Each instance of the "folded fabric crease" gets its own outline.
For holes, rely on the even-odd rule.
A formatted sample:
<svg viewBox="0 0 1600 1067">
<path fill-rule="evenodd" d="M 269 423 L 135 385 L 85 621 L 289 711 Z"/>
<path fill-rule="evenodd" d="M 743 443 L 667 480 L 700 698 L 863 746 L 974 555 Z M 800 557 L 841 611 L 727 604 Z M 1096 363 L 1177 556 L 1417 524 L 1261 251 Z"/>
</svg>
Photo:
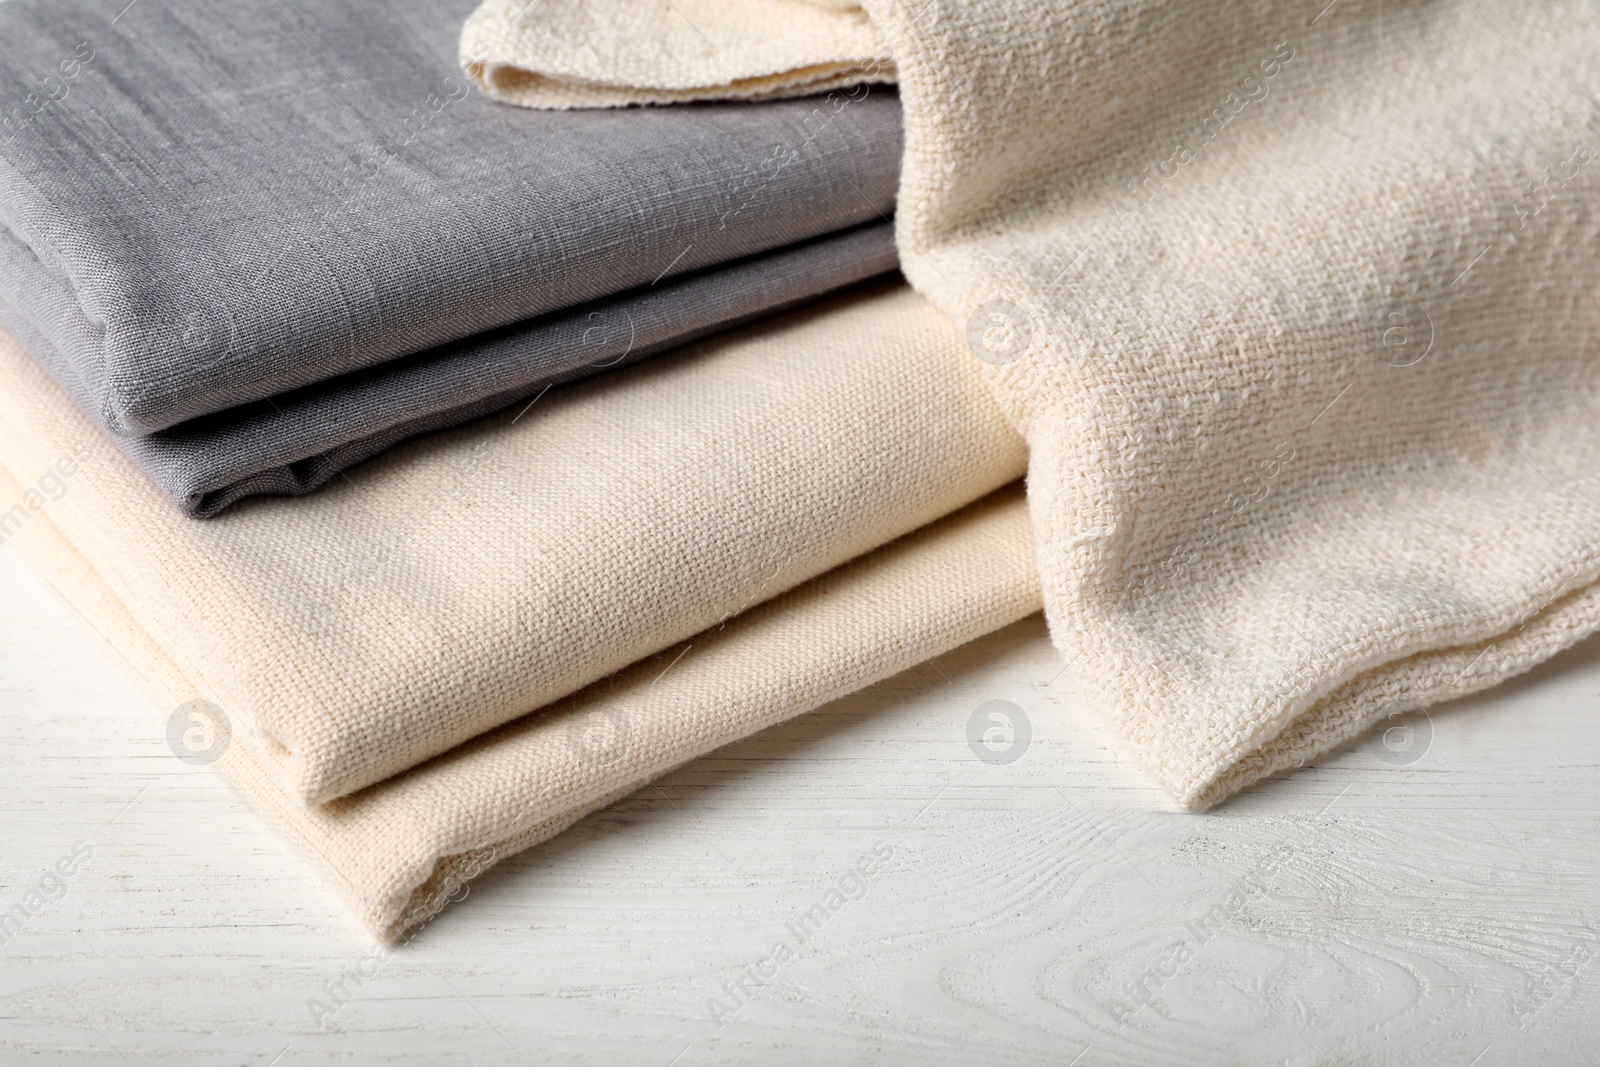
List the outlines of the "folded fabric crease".
<svg viewBox="0 0 1600 1067">
<path fill-rule="evenodd" d="M 305 493 L 410 435 L 454 425 L 572 380 L 894 269 L 895 253 L 887 232 L 899 159 L 899 104 L 885 91 L 819 118 L 809 103 L 709 104 L 663 112 L 540 114 L 498 105 L 471 90 L 455 61 L 464 0 L 391 3 L 377 21 L 359 1 L 270 0 L 147 6 L 109 23 L 95 0 L 14 0 L 0 8 L 0 75 L 26 85 L 45 78 L 43 104 L 0 111 L 0 320 L 181 509 L 207 517 L 250 495 Z"/>
</svg>

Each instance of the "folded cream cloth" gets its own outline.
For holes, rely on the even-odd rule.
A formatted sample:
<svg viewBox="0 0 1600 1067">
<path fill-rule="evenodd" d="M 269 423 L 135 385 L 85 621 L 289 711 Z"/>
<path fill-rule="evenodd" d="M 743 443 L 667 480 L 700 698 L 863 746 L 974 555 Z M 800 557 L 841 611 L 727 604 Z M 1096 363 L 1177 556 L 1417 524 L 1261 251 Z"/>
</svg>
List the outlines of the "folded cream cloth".
<svg viewBox="0 0 1600 1067">
<path fill-rule="evenodd" d="M 1053 638 L 1150 769 L 1181 803 L 1200 808 L 1265 775 L 1303 763 L 1396 709 L 1425 705 L 1500 682 L 1600 628 L 1600 421 L 1597 417 L 1600 217 L 1600 7 L 1575 0 L 1528 5 L 1506 0 L 1155 3 L 1150 0 L 862 0 L 898 75 L 907 133 L 896 233 L 907 277 L 966 330 L 998 399 L 1030 443 L 1029 493 Z M 576 41 L 553 32 L 509 38 L 518 49 L 478 60 L 487 66 L 556 70 Z M 641 27 L 612 19 L 620 0 L 584 5 L 613 51 L 653 49 Z M 809 53 L 810 65 L 857 64 L 863 44 L 835 10 L 838 46 Z M 501 72 L 526 102 L 564 107 L 567 98 Z M 746 90 L 706 55 L 698 72 L 736 96 Z M 767 34 L 781 38 L 793 5 L 768 2 Z"/>
<path fill-rule="evenodd" d="M 683 762 L 919 663 L 1040 609 L 1026 503 L 1019 489 L 1010 487 L 829 573 L 545 709 L 355 795 L 309 810 L 290 799 L 244 745 L 227 746 L 216 765 L 249 803 L 322 872 L 365 927 L 391 938 L 435 915 L 469 879 L 499 860 L 555 835 L 585 814 L 610 803 Z M 167 618 L 116 596 L 111 583 L 72 546 L 53 503 L 15 533 L 10 543 L 112 646 L 148 698 L 165 710 L 211 692 L 167 653 L 178 637 Z M 45 424 L 69 425 L 65 399 L 47 396 Z M 13 500 L 24 490 L 0 469 L 0 493 Z M 71 449 L 71 433 L 52 443 Z"/>
<path fill-rule="evenodd" d="M 511 102 L 547 108 L 607 107 L 640 102 L 664 103 L 721 98 L 732 94 L 753 99 L 818 93 L 843 86 L 893 80 L 894 73 L 885 56 L 876 30 L 853 0 L 639 0 L 594 4 L 581 0 L 487 0 L 470 17 L 461 38 L 461 58 L 466 71 L 489 94 Z M 518 61 L 529 54 L 540 59 L 534 66 Z"/>
<path fill-rule="evenodd" d="M 0 541 L 15 534 L 44 506 L 117 599 L 160 621 L 160 646 L 198 690 L 229 713 L 241 742 L 297 803 L 320 804 L 382 780 L 528 713 L 970 503 L 1022 475 L 1025 451 L 964 356 L 959 332 L 904 284 L 880 285 L 546 396 L 530 406 L 403 446 L 309 500 L 259 499 L 202 524 L 161 506 L 155 490 L 85 421 L 62 403 L 55 386 L 13 342 L 0 339 L 0 459 L 30 495 L 0 501 Z"/>
</svg>

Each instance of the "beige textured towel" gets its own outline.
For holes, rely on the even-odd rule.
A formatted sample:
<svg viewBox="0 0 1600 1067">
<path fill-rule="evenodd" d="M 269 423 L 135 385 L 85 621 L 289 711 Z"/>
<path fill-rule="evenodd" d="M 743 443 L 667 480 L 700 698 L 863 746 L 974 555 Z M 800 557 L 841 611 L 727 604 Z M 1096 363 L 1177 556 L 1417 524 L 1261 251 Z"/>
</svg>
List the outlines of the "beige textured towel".
<svg viewBox="0 0 1600 1067">
<path fill-rule="evenodd" d="M 292 802 L 244 745 L 230 745 L 216 764 L 251 804 L 321 870 L 363 925 L 380 936 L 393 937 L 435 915 L 473 877 L 499 860 L 545 839 L 683 762 L 923 661 L 1036 611 L 1041 606 L 1023 493 L 1014 488 L 1000 491 L 956 514 L 754 609 L 725 625 L 422 766 L 344 799 L 310 810 Z M 172 634 L 157 615 L 130 611 L 55 525 L 52 504 L 17 533 L 11 544 L 112 646 L 148 697 L 163 710 L 206 694 L 162 649 Z M 0 491 L 14 499 L 22 489 L 0 469 Z"/>
<path fill-rule="evenodd" d="M 262 500 L 201 524 L 160 506 L 146 482 L 84 422 L 55 402 L 55 388 L 13 342 L 0 339 L 0 456 L 19 482 L 32 487 L 67 460 L 74 466 L 68 489 L 50 512 L 117 598 L 162 621 L 162 646 L 193 685 L 232 716 L 241 739 L 291 796 L 314 805 L 370 785 L 555 700 L 976 500 L 1022 475 L 1026 453 L 963 353 L 959 332 L 901 283 L 841 298 L 542 398 L 527 408 L 403 446 L 308 500 Z M 26 500 L 0 500 L 0 541 L 29 520 Z"/>
<path fill-rule="evenodd" d="M 908 134 L 897 221 L 904 271 L 966 330 L 1002 405 L 1030 442 L 1029 492 L 1053 637 L 1149 768 L 1182 803 L 1201 807 L 1262 776 L 1314 757 L 1386 713 L 1493 685 L 1600 627 L 1600 419 L 1596 419 L 1600 210 L 1600 7 L 1570 0 L 1530 5 L 1498 0 L 1153 3 L 996 0 L 863 0 L 898 72 Z M 526 39 L 495 63 L 541 70 L 548 57 Z M 607 26 L 615 0 L 596 0 L 587 17 Z M 833 60 L 852 63 L 861 49 L 841 36 Z"/>
</svg>

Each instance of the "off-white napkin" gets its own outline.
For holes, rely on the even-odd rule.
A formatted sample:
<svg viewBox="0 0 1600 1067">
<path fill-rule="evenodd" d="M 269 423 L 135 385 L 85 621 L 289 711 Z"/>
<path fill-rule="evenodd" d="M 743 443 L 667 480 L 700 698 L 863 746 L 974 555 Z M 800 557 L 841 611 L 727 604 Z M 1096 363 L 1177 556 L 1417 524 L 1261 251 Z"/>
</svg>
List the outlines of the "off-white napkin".
<svg viewBox="0 0 1600 1067">
<path fill-rule="evenodd" d="M 1600 627 L 1600 396 L 1600 269 L 1600 7 L 1575 0 L 1528 5 L 1505 0 L 1155 3 L 1151 0 L 862 0 L 897 72 L 908 128 L 896 227 L 905 273 L 966 330 L 998 399 L 1030 443 L 1029 493 L 1053 638 L 1145 763 L 1181 803 L 1203 807 L 1262 776 L 1312 758 L 1387 713 L 1493 686 Z M 558 69 L 545 35 L 479 61 L 530 70 Z M 595 0 L 585 10 L 617 53 L 621 0 Z M 860 65 L 861 41 L 841 31 L 836 48 L 812 52 L 811 64 Z M 793 7 L 769 2 L 766 34 L 782 38 Z M 633 48 L 647 53 L 655 42 L 635 23 Z M 721 76 L 727 96 L 746 92 L 740 79 Z M 562 105 L 529 89 L 520 102 Z"/>
<path fill-rule="evenodd" d="M 311 499 L 254 501 L 204 523 L 174 513 L 89 424 L 58 404 L 56 389 L 14 343 L 0 339 L 0 460 L 42 501 L 51 495 L 63 459 L 73 470 L 50 514 L 119 600 L 162 622 L 162 646 L 188 680 L 233 715 L 241 744 L 301 803 L 320 804 L 396 774 L 691 636 L 980 498 L 1022 475 L 1025 451 L 962 352 L 959 332 L 903 284 L 881 285 L 542 397 L 529 406 L 400 447 Z M 0 499 L 0 541 L 30 521 L 32 498 Z"/>
</svg>

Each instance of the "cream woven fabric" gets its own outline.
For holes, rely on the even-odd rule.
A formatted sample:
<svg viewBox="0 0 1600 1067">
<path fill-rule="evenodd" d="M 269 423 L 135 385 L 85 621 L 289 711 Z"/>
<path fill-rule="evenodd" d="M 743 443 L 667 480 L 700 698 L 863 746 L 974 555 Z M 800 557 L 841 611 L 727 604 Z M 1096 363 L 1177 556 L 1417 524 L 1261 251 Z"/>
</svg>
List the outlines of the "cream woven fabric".
<svg viewBox="0 0 1600 1067">
<path fill-rule="evenodd" d="M 216 764 L 256 811 L 277 827 L 338 891 L 358 919 L 379 936 L 395 937 L 462 897 L 464 883 L 500 859 L 538 843 L 683 762 L 923 661 L 1031 613 L 1041 606 L 1024 496 L 1015 488 L 1000 491 L 956 514 L 764 604 L 679 648 L 672 648 L 559 703 L 358 794 L 310 810 L 292 802 L 245 746 L 231 745 Z M 208 693 L 164 651 L 175 635 L 159 616 L 140 610 L 136 618 L 57 527 L 52 503 L 14 534 L 11 544 L 111 645 L 147 696 L 163 710 Z M 15 500 L 23 490 L 0 469 L 0 492 Z M 47 400 L 65 416 L 64 399 Z"/>
<path fill-rule="evenodd" d="M 553 391 L 528 408 L 405 445 L 309 500 L 260 500 L 204 524 L 180 516 L 72 410 L 17 345 L 0 339 L 0 461 L 35 495 L 117 600 L 132 606 L 194 689 L 226 710 L 259 764 L 299 803 L 323 803 L 400 772 L 587 685 L 968 504 L 1021 476 L 1025 451 L 962 352 L 960 335 L 922 299 L 899 284 L 873 289 L 707 342 L 589 383 Z M 30 524 L 34 500 L 0 502 L 0 541 Z M 61 499 L 49 501 L 63 460 L 74 468 Z"/>
<path fill-rule="evenodd" d="M 489 94 L 514 103 L 548 108 L 603 107 L 639 102 L 672 102 L 723 97 L 731 91 L 749 98 L 801 95 L 853 84 L 891 80 L 895 74 L 884 56 L 877 33 L 858 6 L 846 0 L 629 0 L 596 4 L 582 0 L 487 0 L 469 19 L 462 34 L 461 55 L 465 71 Z M 519 57 L 538 55 L 537 66 L 517 62 Z"/>
<path fill-rule="evenodd" d="M 1596 419 L 1600 208 L 1600 7 L 1570 0 L 1530 5 L 1504 0 L 1153 3 L 1148 0 L 862 0 L 896 67 L 908 130 L 896 227 L 906 274 L 967 331 L 999 400 L 1030 443 L 1029 492 L 1053 637 L 1148 767 L 1183 804 L 1202 807 L 1259 777 L 1307 761 L 1387 713 L 1493 685 L 1600 627 L 1600 419 Z M 538 70 L 546 57 L 535 48 L 497 61 Z M 861 47 L 841 37 L 833 59 L 853 63 Z M 589 17 L 606 25 L 613 0 L 599 0 Z"/>
</svg>

